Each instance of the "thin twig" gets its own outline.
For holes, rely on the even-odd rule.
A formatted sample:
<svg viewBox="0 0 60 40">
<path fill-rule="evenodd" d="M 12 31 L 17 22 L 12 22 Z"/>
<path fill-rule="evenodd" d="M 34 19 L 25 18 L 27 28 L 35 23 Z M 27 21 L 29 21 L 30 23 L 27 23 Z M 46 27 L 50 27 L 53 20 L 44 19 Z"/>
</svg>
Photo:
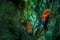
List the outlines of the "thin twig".
<svg viewBox="0 0 60 40">
<path fill-rule="evenodd" d="M 53 12 L 51 16 L 50 14 L 50 19 L 49 20 L 51 20 L 51 18 L 55 15 L 58 10 L 59 12 L 58 8 L 60 7 L 57 7 Z"/>
</svg>

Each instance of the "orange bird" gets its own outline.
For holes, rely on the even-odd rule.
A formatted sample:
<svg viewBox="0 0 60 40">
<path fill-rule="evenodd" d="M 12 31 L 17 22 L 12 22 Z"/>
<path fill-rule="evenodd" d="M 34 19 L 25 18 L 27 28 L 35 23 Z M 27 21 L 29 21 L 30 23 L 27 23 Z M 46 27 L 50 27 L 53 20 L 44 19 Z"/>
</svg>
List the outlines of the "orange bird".
<svg viewBox="0 0 60 40">
<path fill-rule="evenodd" d="M 27 32 L 31 37 L 32 35 L 32 28 L 29 22 L 27 20 L 26 24 L 26 28 Z"/>
<path fill-rule="evenodd" d="M 44 24 L 44 29 L 48 30 L 47 29 L 47 25 L 49 20 L 49 12 L 50 10 L 49 9 L 45 9 L 41 17 L 42 18 L 43 26 Z"/>
</svg>

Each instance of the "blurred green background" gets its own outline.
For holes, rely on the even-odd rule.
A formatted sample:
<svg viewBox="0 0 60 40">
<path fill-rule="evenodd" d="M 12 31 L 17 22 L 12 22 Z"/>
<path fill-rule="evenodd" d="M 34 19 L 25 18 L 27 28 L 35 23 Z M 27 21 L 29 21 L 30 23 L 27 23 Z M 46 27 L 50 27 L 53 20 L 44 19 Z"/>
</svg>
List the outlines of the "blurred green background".
<svg viewBox="0 0 60 40">
<path fill-rule="evenodd" d="M 5 0 L 0 0 L 0 40 L 58 40 L 59 39 L 60 40 L 60 15 L 59 8 L 60 10 L 59 0 L 20 0 L 19 4 L 17 5 L 16 4 L 16 3 L 11 2 L 13 1 Z M 40 33 L 38 34 L 38 33 L 40 30 L 37 31 L 38 28 L 41 29 L 43 28 L 43 25 L 41 21 L 41 16 L 43 12 L 46 8 L 49 8 L 50 9 L 50 13 L 48 14 L 53 15 L 49 18 L 51 18 L 48 24 L 48 29 L 45 33 L 45 30 L 44 30 Z M 25 25 L 22 23 L 26 20 L 28 20 L 30 23 L 33 29 L 33 36 L 29 36 L 26 31 Z M 38 35 L 39 35 L 37 38 L 36 34 L 36 30 Z M 15 6 L 19 6 L 17 7 Z"/>
</svg>

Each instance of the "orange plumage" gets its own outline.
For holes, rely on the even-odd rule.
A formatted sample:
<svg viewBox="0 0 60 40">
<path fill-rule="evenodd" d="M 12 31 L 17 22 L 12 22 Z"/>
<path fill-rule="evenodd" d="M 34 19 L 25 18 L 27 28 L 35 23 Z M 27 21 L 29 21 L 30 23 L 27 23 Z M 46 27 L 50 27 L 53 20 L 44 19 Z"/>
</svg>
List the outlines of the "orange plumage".
<svg viewBox="0 0 60 40">
<path fill-rule="evenodd" d="M 46 18 L 49 14 L 49 9 L 45 9 L 41 17 L 44 18 Z"/>
<path fill-rule="evenodd" d="M 27 20 L 26 25 L 26 29 L 28 30 L 32 29 L 32 28 L 29 22 Z"/>
</svg>

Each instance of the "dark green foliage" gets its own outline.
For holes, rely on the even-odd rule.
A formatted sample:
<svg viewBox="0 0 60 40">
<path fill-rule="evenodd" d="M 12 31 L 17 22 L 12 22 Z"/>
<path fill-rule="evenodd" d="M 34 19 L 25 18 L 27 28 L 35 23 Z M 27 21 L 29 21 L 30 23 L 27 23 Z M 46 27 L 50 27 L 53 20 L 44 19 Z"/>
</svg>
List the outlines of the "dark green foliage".
<svg viewBox="0 0 60 40">
<path fill-rule="evenodd" d="M 48 0 L 50 1 L 46 0 L 45 0 L 46 2 L 47 3 L 43 3 L 43 0 L 0 0 L 0 40 L 56 40 L 60 39 L 60 15 L 59 10 L 60 6 L 59 5 L 59 0 Z M 47 25 L 47 29 L 49 30 L 44 30 L 44 28 L 42 32 L 41 30 L 43 27 L 43 25 L 41 19 L 41 14 L 43 13 L 44 9 L 47 9 L 45 8 L 50 8 L 50 13 L 49 13 L 51 17 L 50 16 L 49 23 Z M 33 32 L 33 36 L 29 36 L 29 34 L 27 34 L 25 21 L 28 20 L 29 21 L 31 26 L 32 26 Z M 56 9 L 57 7 L 57 11 Z"/>
</svg>

